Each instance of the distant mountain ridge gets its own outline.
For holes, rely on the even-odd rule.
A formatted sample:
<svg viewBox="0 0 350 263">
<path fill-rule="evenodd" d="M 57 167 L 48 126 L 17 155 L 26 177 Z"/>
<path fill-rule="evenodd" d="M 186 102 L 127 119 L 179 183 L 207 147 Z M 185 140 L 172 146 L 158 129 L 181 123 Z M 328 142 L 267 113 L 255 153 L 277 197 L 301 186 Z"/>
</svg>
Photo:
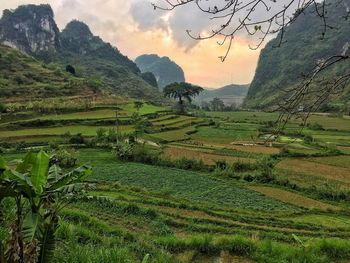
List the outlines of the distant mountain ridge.
<svg viewBox="0 0 350 263">
<path fill-rule="evenodd" d="M 261 52 L 255 76 L 252 82 L 244 104 L 245 108 L 270 109 L 274 107 L 283 95 L 282 89 L 286 90 L 295 86 L 302 81 L 304 75 L 309 73 L 316 66 L 316 61 L 331 56 L 342 53 L 343 47 L 350 43 L 350 24 L 349 19 L 345 19 L 346 11 L 350 5 L 350 0 L 344 0 L 343 2 L 327 1 L 327 23 L 335 28 L 326 30 L 325 39 L 321 40 L 322 26 L 322 21 L 314 11 L 313 6 L 304 13 L 290 26 L 285 31 L 282 45 L 278 48 L 280 33 L 276 39 L 271 40 Z M 350 62 L 348 60 L 343 63 L 337 64 L 332 70 L 324 72 L 320 78 L 329 79 L 342 74 L 350 68 Z M 338 103 L 343 104 L 350 100 L 350 87 L 343 92 L 339 98 L 333 98 L 331 103 L 336 104 Z M 328 108 L 329 100 L 323 108 Z"/>
<path fill-rule="evenodd" d="M 245 97 L 246 96 L 250 85 L 248 84 L 244 85 L 240 85 L 232 84 L 216 89 L 205 89 L 196 99 L 196 103 L 208 102 L 214 99 L 214 98 L 218 98 L 222 100 L 225 104 L 227 106 L 235 105 L 236 106 L 240 106 L 242 103 Z"/>
<path fill-rule="evenodd" d="M 15 48 L 47 63 L 53 62 L 64 68 L 68 65 L 73 66 L 76 70 L 78 75 L 96 79 L 101 83 L 101 88 L 108 91 L 119 95 L 154 101 L 163 101 L 163 96 L 152 84 L 152 77 L 142 75 L 140 70 L 135 63 L 119 52 L 119 50 L 108 43 L 104 42 L 101 38 L 92 34 L 88 26 L 82 22 L 74 20 L 67 24 L 66 28 L 60 32 L 54 20 L 54 13 L 49 5 L 26 5 L 17 7 L 14 11 L 5 10 L 0 21 L 0 43 Z"/>
<path fill-rule="evenodd" d="M 136 58 L 135 62 L 140 69 L 142 73 L 149 72 L 153 73 L 157 81 L 159 88 L 162 89 L 166 86 L 172 83 L 179 82 L 185 82 L 185 75 L 183 69 L 168 57 L 160 57 L 155 54 L 151 54 L 147 55 L 142 55 Z"/>
</svg>

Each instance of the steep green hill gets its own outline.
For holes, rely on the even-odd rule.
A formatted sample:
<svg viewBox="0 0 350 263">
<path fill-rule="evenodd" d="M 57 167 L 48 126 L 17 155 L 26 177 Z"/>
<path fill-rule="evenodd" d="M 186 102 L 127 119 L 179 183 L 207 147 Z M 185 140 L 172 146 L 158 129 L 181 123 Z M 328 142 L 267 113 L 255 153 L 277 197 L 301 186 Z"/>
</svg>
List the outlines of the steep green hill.
<svg viewBox="0 0 350 263">
<path fill-rule="evenodd" d="M 136 64 L 120 53 L 118 49 L 105 42 L 100 38 L 92 34 L 88 26 L 81 22 L 75 20 L 69 23 L 61 33 L 59 31 L 54 19 L 54 13 L 49 5 L 27 5 L 21 6 L 14 10 L 5 10 L 0 21 L 0 43 L 15 48 L 33 56 L 38 59 L 46 63 L 54 62 L 56 64 L 60 65 L 63 70 L 70 64 L 76 71 L 78 76 L 91 79 L 100 84 L 101 88 L 115 94 L 130 97 L 158 102 L 163 100 L 163 96 L 155 87 L 149 84 L 155 81 L 148 75 L 142 75 Z"/>
<path fill-rule="evenodd" d="M 251 85 L 246 99 L 244 105 L 249 108 L 259 108 L 261 109 L 272 108 L 282 96 L 282 89 L 286 89 L 295 86 L 303 79 L 303 75 L 308 73 L 314 68 L 317 60 L 341 53 L 344 47 L 350 40 L 350 25 L 349 20 L 344 17 L 346 13 L 345 3 L 350 4 L 350 0 L 345 0 L 342 4 L 328 3 L 327 23 L 337 28 L 327 30 L 325 38 L 321 41 L 322 25 L 322 20 L 315 13 L 313 7 L 297 19 L 295 23 L 288 27 L 284 36 L 284 42 L 280 47 L 276 47 L 279 42 L 279 36 L 268 43 L 261 53 L 258 65 L 254 79 Z M 325 73 L 322 77 L 328 79 L 344 72 L 350 66 L 350 62 L 339 64 L 331 71 Z M 338 99 L 332 99 L 333 103 L 338 101 L 342 102 L 346 101 L 349 97 L 346 90 Z"/>
<path fill-rule="evenodd" d="M 77 72 L 83 75 L 101 79 L 105 87 L 112 92 L 121 95 L 130 96 L 136 98 L 143 98 L 147 100 L 159 101 L 162 100 L 162 96 L 156 88 L 143 79 L 142 75 L 136 64 L 120 53 L 118 49 L 105 42 L 100 38 L 93 35 L 87 25 L 78 21 L 71 21 L 61 33 L 61 47 L 58 51 L 55 61 L 63 66 L 70 64 L 77 69 Z"/>
<path fill-rule="evenodd" d="M 2 101 L 15 101 L 25 99 L 27 100 L 35 98 L 78 95 L 87 95 L 92 93 L 93 91 L 90 84 L 84 79 L 75 77 L 70 74 L 63 71 L 55 65 L 45 65 L 31 57 L 26 55 L 15 49 L 0 44 L 0 97 Z"/>
<path fill-rule="evenodd" d="M 148 55 L 142 55 L 136 58 L 135 62 L 142 72 L 149 72 L 153 73 L 156 78 L 159 88 L 163 88 L 168 85 L 172 83 L 179 82 L 185 82 L 185 76 L 183 71 L 181 67 L 167 57 L 160 57 L 154 54 Z"/>
</svg>

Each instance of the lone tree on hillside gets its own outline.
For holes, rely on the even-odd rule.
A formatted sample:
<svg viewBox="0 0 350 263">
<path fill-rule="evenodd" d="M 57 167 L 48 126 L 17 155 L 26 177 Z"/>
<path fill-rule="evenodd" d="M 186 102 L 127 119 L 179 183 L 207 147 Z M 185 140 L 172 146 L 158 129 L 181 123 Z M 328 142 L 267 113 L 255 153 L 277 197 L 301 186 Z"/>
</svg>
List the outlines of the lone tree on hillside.
<svg viewBox="0 0 350 263">
<path fill-rule="evenodd" d="M 203 88 L 187 83 L 183 82 L 181 83 L 174 83 L 170 84 L 164 88 L 163 92 L 166 97 L 173 98 L 178 100 L 179 109 L 179 113 L 185 113 L 185 109 L 184 100 L 186 100 L 190 103 L 192 102 L 192 98 L 198 95 L 199 95 L 199 93 L 203 91 Z"/>
<path fill-rule="evenodd" d="M 140 110 L 143 106 L 145 104 L 141 101 L 134 101 L 134 107 L 137 111 L 138 114 Z"/>
<path fill-rule="evenodd" d="M 76 75 L 76 71 L 74 67 L 71 65 L 67 65 L 66 68 L 66 72 L 68 72 L 75 76 Z"/>
<path fill-rule="evenodd" d="M 244 34 L 256 37 L 257 43 L 250 49 L 257 49 L 267 41 L 269 36 L 277 34 L 278 42 L 278 46 L 283 45 L 286 29 L 300 17 L 308 12 L 312 12 L 320 19 L 320 23 L 322 27 L 320 34 L 320 40 L 324 39 L 328 31 L 336 28 L 342 19 L 350 20 L 350 0 L 325 0 L 321 2 L 317 0 L 285 0 L 281 1 L 271 0 L 180 0 L 158 0 L 158 4 L 153 4 L 154 9 L 167 10 L 169 11 L 180 8 L 193 7 L 198 9 L 205 15 L 209 16 L 209 21 L 212 21 L 213 26 L 205 33 L 194 33 L 190 30 L 187 30 L 188 36 L 196 40 L 201 40 L 213 38 L 218 39 L 218 45 L 227 45 L 227 52 L 219 58 L 224 62 L 231 49 L 235 36 Z M 306 121 L 311 112 L 318 110 L 322 103 L 332 96 L 340 93 L 350 82 L 350 71 L 348 70 L 340 76 L 333 75 L 332 79 L 326 81 L 319 90 L 315 90 L 315 85 L 310 85 L 318 80 L 322 79 L 322 73 L 326 71 L 331 72 L 340 63 L 344 63 L 345 60 L 350 62 L 350 41 L 342 49 L 330 56 L 317 61 L 315 66 L 296 87 L 286 90 L 286 97 L 281 102 L 278 109 L 281 113 L 277 123 L 279 124 L 276 133 L 285 127 L 286 123 L 292 118 L 296 116 L 301 117 Z M 341 14 L 331 14 L 327 11 L 333 6 L 343 6 Z M 299 106 L 305 104 L 305 101 L 309 103 L 302 113 L 299 110 Z"/>
</svg>

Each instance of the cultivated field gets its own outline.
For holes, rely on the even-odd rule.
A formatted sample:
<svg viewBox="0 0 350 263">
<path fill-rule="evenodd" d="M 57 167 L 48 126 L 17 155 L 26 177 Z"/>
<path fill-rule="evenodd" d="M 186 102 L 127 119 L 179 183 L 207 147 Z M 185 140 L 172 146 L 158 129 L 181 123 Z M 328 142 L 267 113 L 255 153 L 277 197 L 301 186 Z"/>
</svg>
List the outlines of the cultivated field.
<svg viewBox="0 0 350 263">
<path fill-rule="evenodd" d="M 350 258 L 349 242 L 350 236 L 350 158 L 346 153 L 350 141 L 349 120 L 343 118 L 317 115 L 310 118 L 310 124 L 322 124 L 322 129 L 309 125 L 300 132 L 299 125 L 295 120 L 274 142 L 268 142 L 263 138 L 271 132 L 271 123 L 278 116 L 274 113 L 252 112 L 208 112 L 197 117 L 196 113 L 180 116 L 163 107 L 146 104 L 138 111 L 132 101 L 119 102 L 117 110 L 112 102 L 106 100 L 88 110 L 49 113 L 27 112 L 17 112 L 10 116 L 3 116 L 0 127 L 1 149 L 6 160 L 20 159 L 28 150 L 37 151 L 42 147 L 46 150 L 75 147 L 77 164 L 92 163 L 93 173 L 87 181 L 95 186 L 88 190 L 86 199 L 74 201 L 60 212 L 60 226 L 56 234 L 59 241 L 54 257 L 56 262 L 140 262 L 149 253 L 151 262 L 344 262 Z M 117 143 L 128 141 L 128 136 L 135 133 L 139 145 L 133 153 L 134 160 L 118 160 L 115 152 Z M 0 226 L 0 237 L 7 237 L 6 229 Z M 76 143 L 78 133 L 85 140 Z"/>
</svg>

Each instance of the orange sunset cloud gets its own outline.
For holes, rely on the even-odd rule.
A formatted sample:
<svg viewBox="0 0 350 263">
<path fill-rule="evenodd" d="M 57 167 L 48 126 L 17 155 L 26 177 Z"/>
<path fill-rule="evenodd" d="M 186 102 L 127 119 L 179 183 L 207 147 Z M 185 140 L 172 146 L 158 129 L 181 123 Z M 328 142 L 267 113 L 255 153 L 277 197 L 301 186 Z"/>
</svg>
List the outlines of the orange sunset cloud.
<svg viewBox="0 0 350 263">
<path fill-rule="evenodd" d="M 14 0 L 0 3 L 0 9 L 15 8 L 20 4 L 37 3 L 50 3 L 54 11 L 59 28 L 63 29 L 68 22 L 73 19 L 78 19 L 88 24 L 94 34 L 115 46 L 124 54 L 133 59 L 140 55 L 153 53 L 162 56 L 168 56 L 183 68 L 187 81 L 204 87 L 217 88 L 229 84 L 246 84 L 252 81 L 260 52 L 249 49 L 250 42 L 244 38 L 239 36 L 235 39 L 230 52 L 225 62 L 221 62 L 219 56 L 225 55 L 227 46 L 219 46 L 216 39 L 201 41 L 191 41 L 186 33 L 186 28 L 172 28 L 168 20 L 173 15 L 153 10 L 148 0 L 132 0 L 126 3 L 120 0 L 101 1 L 91 0 L 84 1 L 80 0 Z M 138 15 L 144 16 L 142 21 L 136 21 L 131 13 L 133 5 L 143 2 L 142 10 L 138 10 Z M 146 25 L 142 24 L 143 20 Z"/>
</svg>

